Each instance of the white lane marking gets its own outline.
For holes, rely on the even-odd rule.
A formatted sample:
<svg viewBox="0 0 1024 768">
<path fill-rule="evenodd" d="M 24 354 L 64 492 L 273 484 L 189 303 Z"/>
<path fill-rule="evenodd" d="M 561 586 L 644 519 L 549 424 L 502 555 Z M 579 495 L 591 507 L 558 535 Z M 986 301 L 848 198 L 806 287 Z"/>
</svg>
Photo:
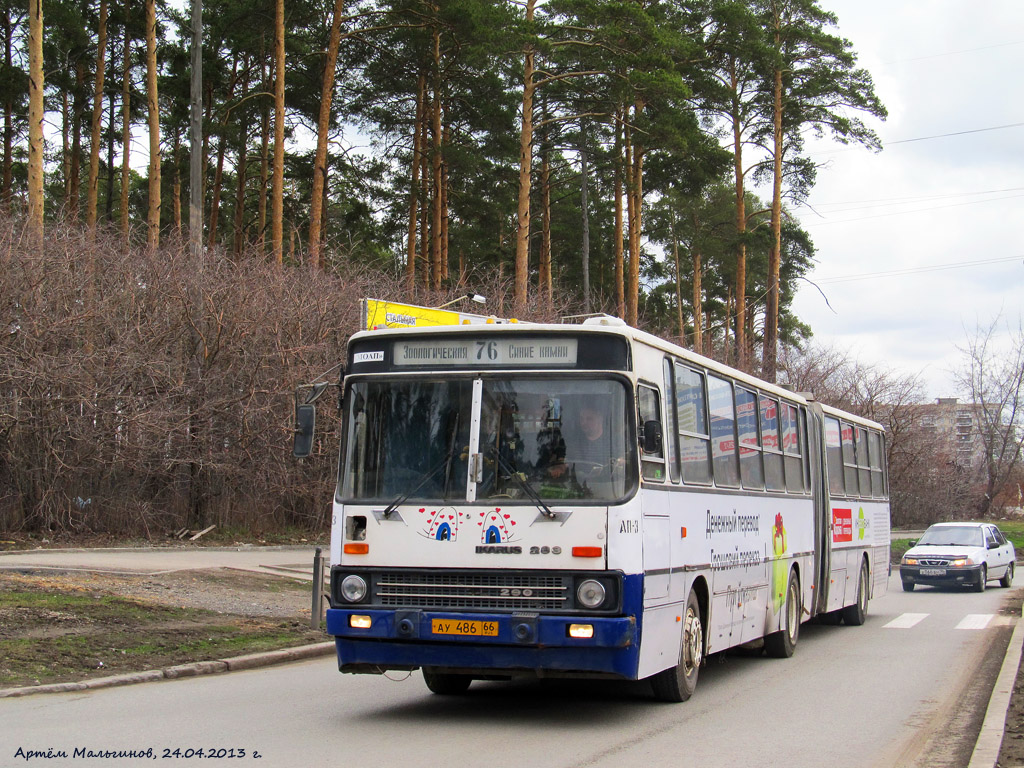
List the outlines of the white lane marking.
<svg viewBox="0 0 1024 768">
<path fill-rule="evenodd" d="M 925 613 L 905 613 L 883 626 L 883 628 L 909 629 L 913 627 L 931 614 Z"/>
<path fill-rule="evenodd" d="M 960 630 L 976 630 L 985 629 L 994 617 L 994 614 L 967 614 L 954 629 Z"/>
</svg>

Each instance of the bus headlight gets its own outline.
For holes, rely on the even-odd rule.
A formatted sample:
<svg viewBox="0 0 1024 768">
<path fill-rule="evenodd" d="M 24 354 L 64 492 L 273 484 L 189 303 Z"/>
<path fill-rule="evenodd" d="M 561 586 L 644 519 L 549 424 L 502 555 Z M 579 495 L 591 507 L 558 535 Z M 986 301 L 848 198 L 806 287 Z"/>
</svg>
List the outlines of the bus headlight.
<svg viewBox="0 0 1024 768">
<path fill-rule="evenodd" d="M 364 579 L 358 575 L 350 574 L 342 580 L 340 591 L 343 598 L 350 603 L 354 603 L 363 600 L 367 592 L 367 585 Z"/>
<path fill-rule="evenodd" d="M 605 601 L 606 595 L 606 590 L 603 584 L 598 581 L 591 579 L 581 582 L 577 591 L 577 599 L 580 605 L 589 609 L 594 609 L 598 607 Z"/>
</svg>

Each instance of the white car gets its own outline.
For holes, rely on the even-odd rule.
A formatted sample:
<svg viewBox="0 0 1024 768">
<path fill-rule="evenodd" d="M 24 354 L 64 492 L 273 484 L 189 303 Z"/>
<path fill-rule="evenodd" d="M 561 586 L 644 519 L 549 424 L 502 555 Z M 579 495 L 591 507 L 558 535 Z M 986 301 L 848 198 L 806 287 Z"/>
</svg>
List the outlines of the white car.
<svg viewBox="0 0 1024 768">
<path fill-rule="evenodd" d="M 967 585 L 980 592 L 989 580 L 998 579 L 1003 587 L 1011 587 L 1015 565 L 1015 550 L 996 525 L 985 523 L 939 523 L 931 526 L 901 560 L 900 573 L 904 591 L 911 591 L 919 584 L 943 586 Z"/>
</svg>

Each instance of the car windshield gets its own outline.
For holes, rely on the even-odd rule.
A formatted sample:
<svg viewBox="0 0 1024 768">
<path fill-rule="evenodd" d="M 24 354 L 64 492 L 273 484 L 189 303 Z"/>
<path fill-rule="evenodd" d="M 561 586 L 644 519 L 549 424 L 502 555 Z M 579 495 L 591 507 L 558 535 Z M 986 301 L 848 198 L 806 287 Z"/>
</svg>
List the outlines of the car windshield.
<svg viewBox="0 0 1024 768">
<path fill-rule="evenodd" d="M 454 379 L 359 380 L 351 385 L 345 401 L 345 449 L 341 470 L 340 496 L 344 499 L 392 503 L 399 499 L 458 502 L 469 498 L 470 467 L 474 465 L 476 500 L 553 501 L 572 498 L 606 502 L 624 498 L 636 485 L 636 461 L 627 436 L 633 434 L 624 383 L 613 379 L 549 378 L 487 378 L 479 382 L 479 434 L 474 436 L 474 381 L 470 377 Z M 470 445 L 478 445 L 478 458 L 470 456 Z"/>
<path fill-rule="evenodd" d="M 960 526 L 933 526 L 928 529 L 917 543 L 921 545 L 946 546 L 952 545 L 967 546 L 984 546 L 983 534 L 980 528 Z"/>
</svg>

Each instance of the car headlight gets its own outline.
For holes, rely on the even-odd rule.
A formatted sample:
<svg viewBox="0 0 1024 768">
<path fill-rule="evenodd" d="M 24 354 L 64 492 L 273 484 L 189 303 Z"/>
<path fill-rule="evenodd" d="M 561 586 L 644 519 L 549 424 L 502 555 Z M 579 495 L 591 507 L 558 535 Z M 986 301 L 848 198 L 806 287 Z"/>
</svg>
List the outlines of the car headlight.
<svg viewBox="0 0 1024 768">
<path fill-rule="evenodd" d="M 598 607 L 605 601 L 606 595 L 606 590 L 603 584 L 598 581 L 592 579 L 588 579 L 580 583 L 577 592 L 577 598 L 579 603 L 583 606 L 590 609 L 594 609 Z"/>
<path fill-rule="evenodd" d="M 975 564 L 972 558 L 968 557 L 962 557 L 950 561 L 949 565 L 952 567 L 962 567 L 971 565 Z"/>
<path fill-rule="evenodd" d="M 358 575 L 350 574 L 342 580 L 340 589 L 341 595 L 347 602 L 354 603 L 361 601 L 366 596 L 367 590 L 367 585 L 365 580 Z"/>
<path fill-rule="evenodd" d="M 917 558 L 911 557 L 904 557 L 902 562 L 906 565 L 917 565 L 918 563 Z"/>
</svg>

